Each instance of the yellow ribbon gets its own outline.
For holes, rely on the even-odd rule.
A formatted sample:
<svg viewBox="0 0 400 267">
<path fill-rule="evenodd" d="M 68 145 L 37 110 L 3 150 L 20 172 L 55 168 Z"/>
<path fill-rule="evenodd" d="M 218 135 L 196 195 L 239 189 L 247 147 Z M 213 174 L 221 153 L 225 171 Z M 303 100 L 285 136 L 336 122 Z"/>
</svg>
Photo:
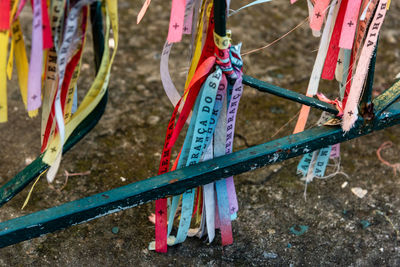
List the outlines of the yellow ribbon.
<svg viewBox="0 0 400 267">
<path fill-rule="evenodd" d="M 70 120 L 65 127 L 65 140 L 67 140 L 74 130 L 91 112 L 97 105 L 105 94 L 108 85 L 110 74 L 111 66 L 115 56 L 118 45 L 118 23 L 117 0 L 106 0 L 106 6 L 105 10 L 106 16 L 106 34 L 105 38 L 104 51 L 100 68 L 92 85 L 76 112 L 72 115 Z M 57 134 L 51 141 L 44 155 L 43 160 L 46 164 L 51 165 L 55 162 L 61 149 L 59 137 Z M 115 45 L 112 55 L 110 60 L 110 50 L 108 45 L 110 32 L 110 21 Z"/>
<path fill-rule="evenodd" d="M 201 55 L 202 47 L 203 31 L 204 21 L 208 21 L 207 18 L 209 18 L 211 13 L 211 11 L 213 4 L 212 2 L 208 3 L 208 5 L 206 9 L 206 14 L 204 14 L 206 1 L 203 1 L 200 15 L 199 20 L 199 25 L 198 30 L 196 35 L 195 52 L 194 52 L 189 71 L 186 81 L 185 86 L 185 90 L 187 89 L 196 69 Z"/>
<path fill-rule="evenodd" d="M 8 113 L 7 112 L 7 79 L 6 74 L 7 56 L 7 52 L 9 35 L 9 31 L 5 31 L 0 31 L 0 122 L 6 122 Z"/>
</svg>

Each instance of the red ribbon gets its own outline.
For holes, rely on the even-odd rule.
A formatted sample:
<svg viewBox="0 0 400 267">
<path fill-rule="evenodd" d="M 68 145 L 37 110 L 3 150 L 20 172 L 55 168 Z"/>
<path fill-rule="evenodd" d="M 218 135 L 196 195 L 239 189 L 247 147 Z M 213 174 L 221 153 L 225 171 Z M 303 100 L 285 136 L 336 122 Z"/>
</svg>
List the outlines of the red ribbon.
<svg viewBox="0 0 400 267">
<path fill-rule="evenodd" d="M 317 93 L 317 95 L 318 99 L 326 103 L 327 103 L 331 104 L 335 106 L 339 112 L 337 115 L 338 117 L 342 117 L 343 115 L 343 111 L 342 102 L 337 99 L 333 100 L 330 99 L 323 94 L 321 93 Z"/>
</svg>

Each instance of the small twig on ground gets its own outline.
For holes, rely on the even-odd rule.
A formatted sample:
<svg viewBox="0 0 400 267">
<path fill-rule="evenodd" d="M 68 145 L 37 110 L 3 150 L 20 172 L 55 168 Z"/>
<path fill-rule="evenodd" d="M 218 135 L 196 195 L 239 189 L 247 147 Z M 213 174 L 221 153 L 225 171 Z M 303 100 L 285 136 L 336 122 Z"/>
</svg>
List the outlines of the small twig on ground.
<svg viewBox="0 0 400 267">
<path fill-rule="evenodd" d="M 63 185 L 59 189 L 55 188 L 52 184 L 49 183 L 48 185 L 51 189 L 56 191 L 60 194 L 61 192 L 66 186 L 68 182 L 68 178 L 74 176 L 81 176 L 90 175 L 91 173 L 91 171 L 82 172 L 78 173 L 69 173 L 66 169 L 64 172 L 65 177 L 65 181 Z"/>
<path fill-rule="evenodd" d="M 238 133 L 236 133 L 235 136 L 236 137 L 240 139 L 244 142 L 246 147 L 252 147 L 253 145 L 248 143 L 248 142 L 245 136 L 242 135 Z"/>
<path fill-rule="evenodd" d="M 386 141 L 380 146 L 376 152 L 378 159 L 384 164 L 392 168 L 394 175 L 396 175 L 398 170 L 400 171 L 400 163 L 396 163 L 392 164 L 382 158 L 381 153 L 382 150 L 390 147 L 394 145 L 393 144 L 391 141 Z"/>
<path fill-rule="evenodd" d="M 68 177 L 79 176 L 83 176 L 90 175 L 91 173 L 91 171 L 82 172 L 78 173 L 69 173 L 66 169 L 64 172 L 66 178 L 64 183 L 62 187 L 60 189 L 61 192 L 66 186 L 68 182 Z"/>
</svg>

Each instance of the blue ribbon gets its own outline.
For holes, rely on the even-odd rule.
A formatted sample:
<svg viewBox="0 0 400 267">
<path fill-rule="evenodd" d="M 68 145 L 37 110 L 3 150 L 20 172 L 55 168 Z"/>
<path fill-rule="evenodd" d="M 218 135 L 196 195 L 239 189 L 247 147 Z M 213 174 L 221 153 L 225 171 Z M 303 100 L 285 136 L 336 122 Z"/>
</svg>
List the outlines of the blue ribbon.
<svg viewBox="0 0 400 267">
<path fill-rule="evenodd" d="M 222 72 L 220 68 L 217 68 L 206 80 L 197 99 L 200 100 L 197 110 L 194 108 L 193 116 L 196 112 L 196 118 L 192 118 L 191 122 L 195 121 L 192 133 L 188 135 L 185 141 L 178 164 L 178 167 L 194 165 L 199 162 L 203 152 L 206 141 L 207 133 L 208 133 L 218 87 L 222 76 Z M 189 189 L 182 196 L 182 208 L 178 231 L 174 244 L 183 242 L 186 238 L 190 225 L 193 209 L 193 205 L 195 194 L 195 189 Z M 170 215 L 170 219 L 172 216 L 172 221 L 169 219 L 169 228 L 171 228 L 173 223 L 173 218 L 172 214 L 176 214 L 174 210 L 171 210 Z M 176 198 L 174 196 L 172 207 L 173 208 L 177 207 Z M 189 148 L 188 154 L 187 152 L 187 148 Z"/>
<path fill-rule="evenodd" d="M 323 177 L 325 173 L 326 168 L 329 161 L 330 155 L 331 150 L 332 146 L 328 146 L 319 150 L 318 156 L 316 160 L 316 162 L 314 166 L 313 175 L 316 177 Z"/>
<path fill-rule="evenodd" d="M 303 177 L 307 175 L 308 171 L 311 161 L 313 152 L 312 152 L 304 155 L 300 161 L 297 167 L 297 173 L 302 175 Z"/>
</svg>

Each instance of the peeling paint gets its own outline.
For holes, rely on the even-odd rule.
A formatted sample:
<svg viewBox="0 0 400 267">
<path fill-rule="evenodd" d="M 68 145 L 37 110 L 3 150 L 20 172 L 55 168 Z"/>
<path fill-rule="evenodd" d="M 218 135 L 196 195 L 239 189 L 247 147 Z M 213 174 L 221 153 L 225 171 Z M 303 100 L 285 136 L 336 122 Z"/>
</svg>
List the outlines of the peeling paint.
<svg viewBox="0 0 400 267">
<path fill-rule="evenodd" d="M 276 162 L 279 158 L 279 153 L 274 153 L 272 157 L 273 158 L 269 160 L 270 164 L 272 162 Z"/>
</svg>

